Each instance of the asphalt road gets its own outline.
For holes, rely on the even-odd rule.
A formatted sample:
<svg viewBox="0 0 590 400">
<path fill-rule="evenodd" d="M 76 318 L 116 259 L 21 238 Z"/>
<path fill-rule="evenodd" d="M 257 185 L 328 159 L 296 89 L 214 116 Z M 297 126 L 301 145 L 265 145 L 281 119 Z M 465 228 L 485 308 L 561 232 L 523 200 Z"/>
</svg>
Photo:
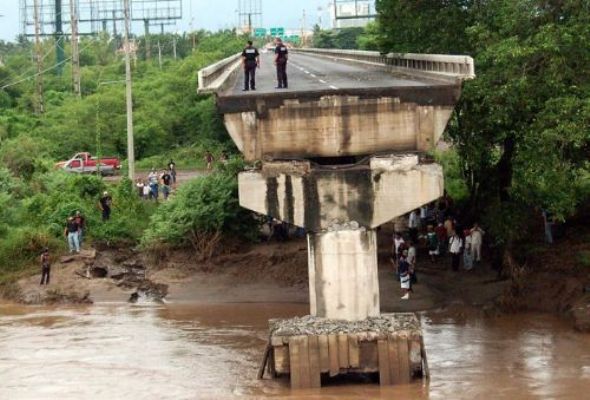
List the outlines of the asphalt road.
<svg viewBox="0 0 590 400">
<path fill-rule="evenodd" d="M 429 86 L 433 82 L 424 82 L 396 77 L 392 74 L 368 65 L 348 63 L 323 57 L 300 54 L 290 54 L 287 70 L 289 85 L 289 89 L 274 89 L 277 84 L 273 53 L 261 54 L 261 66 L 257 71 L 256 76 L 257 86 L 256 91 L 243 92 L 244 81 L 243 72 L 238 78 L 234 87 L 223 94 L 231 96 L 235 95 L 254 96 L 267 93 L 328 90 L 364 88 L 382 88 L 412 86 Z"/>
</svg>

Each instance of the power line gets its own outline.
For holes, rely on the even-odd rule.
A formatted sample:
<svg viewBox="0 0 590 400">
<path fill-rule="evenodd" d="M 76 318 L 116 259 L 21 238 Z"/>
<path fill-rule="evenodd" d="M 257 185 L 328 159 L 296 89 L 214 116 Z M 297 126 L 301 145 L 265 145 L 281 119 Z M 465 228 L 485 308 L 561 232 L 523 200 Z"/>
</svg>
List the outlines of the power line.
<svg viewBox="0 0 590 400">
<path fill-rule="evenodd" d="M 0 86 L 0 90 L 2 90 L 6 88 L 11 87 L 31 79 L 48 72 L 54 69 L 59 67 L 67 62 L 72 60 L 72 57 L 68 57 L 60 62 L 55 64 L 52 66 L 43 70 L 32 75 L 27 76 L 27 77 L 10 83 L 2 86 Z M 86 46 L 79 51 L 82 52 L 90 47 L 91 47 L 92 43 Z"/>
</svg>

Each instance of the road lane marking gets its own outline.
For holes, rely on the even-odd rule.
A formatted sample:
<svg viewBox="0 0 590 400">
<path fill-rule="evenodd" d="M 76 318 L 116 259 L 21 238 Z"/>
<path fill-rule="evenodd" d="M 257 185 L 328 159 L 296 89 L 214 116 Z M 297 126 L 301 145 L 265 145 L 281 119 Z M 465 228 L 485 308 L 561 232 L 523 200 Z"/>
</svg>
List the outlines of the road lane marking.
<svg viewBox="0 0 590 400">
<path fill-rule="evenodd" d="M 332 89 L 337 90 L 338 88 L 336 86 L 332 85 L 328 86 Z"/>
<path fill-rule="evenodd" d="M 319 82 L 325 84 L 327 83 L 325 80 L 319 79 Z"/>
</svg>

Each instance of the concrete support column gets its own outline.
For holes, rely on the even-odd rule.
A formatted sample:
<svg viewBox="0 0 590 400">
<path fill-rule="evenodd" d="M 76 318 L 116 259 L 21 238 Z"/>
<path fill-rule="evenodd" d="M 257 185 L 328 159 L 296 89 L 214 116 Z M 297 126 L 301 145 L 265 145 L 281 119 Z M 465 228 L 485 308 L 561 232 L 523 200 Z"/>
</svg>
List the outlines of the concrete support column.
<svg viewBox="0 0 590 400">
<path fill-rule="evenodd" d="M 346 229 L 342 230 L 308 234 L 309 278 L 311 315 L 331 319 L 354 321 L 363 320 L 369 317 L 376 317 L 380 315 L 376 232 L 372 230 L 361 229 L 353 230 Z"/>
</svg>

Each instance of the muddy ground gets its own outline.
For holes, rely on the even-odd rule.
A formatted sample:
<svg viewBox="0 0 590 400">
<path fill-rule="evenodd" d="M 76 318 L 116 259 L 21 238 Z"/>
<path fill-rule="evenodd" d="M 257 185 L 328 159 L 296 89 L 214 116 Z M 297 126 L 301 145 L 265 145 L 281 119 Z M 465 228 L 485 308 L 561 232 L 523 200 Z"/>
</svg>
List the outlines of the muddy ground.
<svg viewBox="0 0 590 400">
<path fill-rule="evenodd" d="M 122 285 L 110 276 L 120 274 L 121 265 L 145 265 L 145 279 L 168 285 L 167 302 L 208 302 L 215 303 L 238 302 L 308 302 L 307 244 L 305 239 L 292 239 L 285 242 L 263 242 L 252 245 L 241 245 L 224 254 L 218 255 L 208 262 L 201 262 L 189 251 L 175 251 L 156 264 L 147 257 L 129 250 L 101 250 L 91 264 L 86 258 L 74 257 L 66 263 L 56 261 L 52 268 L 52 281 L 48 287 L 39 287 L 39 274 L 21 280 L 17 283 L 23 296 L 21 300 L 31 303 L 42 302 L 47 292 L 73 293 L 82 298 L 87 297 L 96 302 L 127 301 L 134 289 L 133 285 Z M 450 260 L 445 258 L 432 264 L 421 250 L 418 266 L 418 283 L 409 301 L 402 301 L 400 288 L 389 260 L 391 226 L 380 231 L 379 264 L 379 274 L 381 290 L 381 307 L 384 312 L 399 311 L 416 311 L 464 305 L 489 306 L 508 287 L 508 281 L 495 281 L 495 274 L 485 262 L 475 271 L 450 272 Z M 108 276 L 89 278 L 85 272 L 89 264 L 115 272 L 109 272 Z"/>
<path fill-rule="evenodd" d="M 55 262 L 52 269 L 52 283 L 47 287 L 39 287 L 40 274 L 22 279 L 17 284 L 18 297 L 13 294 L 12 298 L 20 302 L 30 303 L 105 302 L 127 301 L 143 280 L 165 285 L 167 289 L 166 301 L 177 303 L 281 302 L 290 303 L 308 303 L 307 258 L 306 239 L 292 239 L 285 242 L 264 242 L 248 245 L 232 245 L 208 262 L 201 261 L 190 251 L 175 251 L 154 263 L 153 257 L 137 253 L 130 249 L 107 250 L 99 251 L 92 265 L 108 270 L 107 276 L 90 278 L 84 272 L 89 264 L 88 260 L 75 257 L 67 263 Z M 387 224 L 379 233 L 379 269 L 381 308 L 383 312 L 435 310 L 443 316 L 449 314 L 455 318 L 472 313 L 496 314 L 502 312 L 537 311 L 554 313 L 572 320 L 578 329 L 586 331 L 590 330 L 590 295 L 584 291 L 590 284 L 590 272 L 573 257 L 563 259 L 562 254 L 576 254 L 588 248 L 587 236 L 576 234 L 552 247 L 541 245 L 533 257 L 534 267 L 528 266 L 517 280 L 498 280 L 496 271 L 485 261 L 474 270 L 453 272 L 450 268 L 450 259 L 445 257 L 432 264 L 422 246 L 418 251 L 418 281 L 409 301 L 400 300 L 401 290 L 389 260 L 393 227 Z M 132 273 L 122 275 L 121 268 L 131 268 Z"/>
</svg>

